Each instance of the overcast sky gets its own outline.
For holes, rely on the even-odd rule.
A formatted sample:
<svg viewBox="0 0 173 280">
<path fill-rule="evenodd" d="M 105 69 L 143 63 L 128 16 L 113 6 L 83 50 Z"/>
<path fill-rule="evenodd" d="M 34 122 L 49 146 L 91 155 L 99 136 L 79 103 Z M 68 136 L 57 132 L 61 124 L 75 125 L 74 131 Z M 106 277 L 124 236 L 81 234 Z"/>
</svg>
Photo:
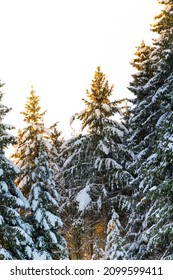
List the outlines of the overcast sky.
<svg viewBox="0 0 173 280">
<path fill-rule="evenodd" d="M 22 126 L 22 116 L 18 113 L 24 110 L 26 98 L 29 94 L 31 85 L 35 87 L 36 92 L 41 98 L 41 105 L 43 110 L 47 109 L 47 115 L 45 120 L 48 125 L 60 120 L 59 128 L 66 134 L 70 133 L 68 125 L 70 116 L 74 113 L 83 110 L 83 103 L 81 100 L 85 95 L 86 88 L 89 88 L 95 70 L 99 64 L 102 71 L 106 74 L 110 84 L 115 84 L 114 97 L 118 98 L 126 96 L 128 83 L 132 70 L 129 63 L 133 58 L 133 54 L 135 51 L 135 46 L 139 45 L 142 39 L 150 40 L 153 36 L 149 30 L 155 15 L 159 13 L 160 8 L 156 0 L 46 0 L 0 0 L 1 15 L 0 18 L 1 34 L 0 55 L 0 80 L 6 84 L 3 89 L 5 96 L 3 103 L 14 108 L 7 118 L 9 123 L 15 125 L 17 129 Z"/>
</svg>

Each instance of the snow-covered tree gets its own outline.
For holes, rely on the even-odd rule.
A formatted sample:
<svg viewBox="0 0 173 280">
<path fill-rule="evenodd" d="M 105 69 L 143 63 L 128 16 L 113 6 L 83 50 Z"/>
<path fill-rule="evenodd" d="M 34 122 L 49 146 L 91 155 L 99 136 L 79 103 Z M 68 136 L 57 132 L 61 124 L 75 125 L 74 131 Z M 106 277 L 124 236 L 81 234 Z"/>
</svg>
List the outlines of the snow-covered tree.
<svg viewBox="0 0 173 280">
<path fill-rule="evenodd" d="M 153 105 L 152 98 L 155 92 L 155 86 L 152 86 L 153 72 L 154 74 L 153 65 L 153 59 L 152 57 L 153 47 L 146 46 L 144 42 L 142 42 L 140 47 L 138 47 L 136 53 L 136 57 L 131 64 L 139 71 L 133 75 L 133 80 L 130 84 L 129 89 L 134 95 L 134 99 L 132 101 L 134 105 L 130 112 L 131 116 L 128 123 L 129 127 L 129 132 L 127 140 L 127 145 L 130 151 L 131 149 L 132 161 L 128 165 L 128 170 L 133 176 L 133 180 L 129 183 L 133 190 L 133 194 L 131 198 L 131 213 L 129 218 L 127 239 L 127 243 L 129 243 L 129 249 L 126 250 L 130 252 L 128 258 L 133 258 L 132 255 L 135 256 L 136 248 L 138 251 L 139 247 L 138 242 L 135 241 L 138 235 L 138 232 L 141 232 L 142 222 L 144 218 L 145 212 L 147 206 L 142 204 L 142 206 L 140 207 L 143 196 L 143 188 L 142 179 L 143 165 L 145 161 L 150 154 L 155 145 L 155 128 L 157 121 L 158 115 L 157 106 Z"/>
<path fill-rule="evenodd" d="M 126 251 L 125 251 L 123 246 L 124 244 L 124 240 L 122 236 L 124 230 L 123 229 L 119 220 L 119 216 L 114 209 L 112 212 L 112 216 L 107 226 L 107 234 L 105 250 L 105 259 L 110 260 L 125 260 L 127 257 Z"/>
<path fill-rule="evenodd" d="M 23 221 L 20 214 L 19 209 L 25 209 L 28 207 L 28 203 L 20 191 L 15 185 L 14 181 L 19 174 L 19 170 L 10 160 L 6 158 L 5 153 L 5 149 L 9 147 L 9 145 L 14 144 L 16 141 L 15 137 L 8 133 L 8 130 L 15 128 L 10 125 L 3 123 L 3 120 L 6 114 L 11 110 L 2 104 L 3 93 L 0 91 L 0 259 L 10 260 L 15 259 L 32 259 L 33 247 L 33 242 L 31 238 L 30 226 Z M 0 84 L 0 88 L 4 85 Z"/>
<path fill-rule="evenodd" d="M 125 169 L 127 161 L 126 153 L 128 152 L 123 144 L 123 139 L 124 135 L 127 131 L 125 127 L 120 123 L 112 118 L 116 113 L 120 113 L 120 101 L 109 101 L 114 87 L 109 87 L 106 75 L 102 73 L 98 67 L 91 85 L 91 91 L 87 90 L 88 99 L 84 101 L 86 107 L 82 112 L 75 114 L 74 119 L 76 118 L 82 121 L 82 127 L 83 133 L 65 142 L 62 146 L 61 155 L 64 159 L 62 167 L 65 185 L 65 195 L 68 199 L 64 207 L 67 220 L 72 218 L 73 222 L 79 218 L 84 219 L 84 226 L 83 230 L 87 241 L 87 246 L 91 242 L 91 252 L 93 251 L 92 247 L 98 237 L 94 230 L 94 224 L 96 227 L 99 223 L 104 224 L 101 239 L 105 240 L 105 230 L 107 223 L 107 216 L 110 216 L 108 199 L 113 202 L 113 198 L 119 193 L 123 192 L 124 184 L 128 182 L 129 174 Z M 120 202 L 116 201 L 117 205 Z M 81 239 L 81 244 L 84 242 Z"/>
<path fill-rule="evenodd" d="M 93 254 L 91 259 L 94 260 L 103 260 L 105 255 L 105 253 L 103 249 L 103 248 L 100 247 L 100 244 L 99 239 L 96 239 L 94 244 L 93 247 Z"/>
<path fill-rule="evenodd" d="M 100 67 L 98 67 L 91 84 L 91 90 L 86 90 L 86 92 L 88 99 L 83 99 L 84 102 L 86 107 L 82 112 L 76 114 L 76 117 L 82 121 L 82 129 L 86 128 L 87 127 L 88 128 L 90 133 L 93 134 L 100 135 L 105 124 L 105 119 L 107 119 L 112 116 L 116 113 L 119 113 L 119 110 L 117 106 L 117 102 L 110 101 L 110 97 L 112 94 L 113 88 L 113 84 L 110 88 L 109 85 L 107 78 L 106 80 L 106 75 L 101 72 Z"/>
<path fill-rule="evenodd" d="M 173 102 L 172 97 L 173 79 L 173 75 L 172 73 L 154 98 L 159 98 L 162 105 L 162 115 L 157 122 L 156 131 L 158 135 L 155 148 L 143 167 L 143 183 L 145 186 L 145 190 L 143 200 L 150 205 L 145 215 L 142 225 L 142 229 L 143 235 L 147 241 L 147 245 L 144 248 L 143 255 L 153 259 L 173 259 L 173 248 L 172 237 L 173 233 L 172 228 L 172 213 L 173 209 L 172 204 L 172 178 L 173 172 L 172 158 L 173 132 L 172 125 L 173 117 L 172 108 Z"/>
<path fill-rule="evenodd" d="M 136 100 L 133 101 L 138 101 L 144 98 L 144 97 L 141 91 L 140 90 L 142 85 L 145 85 L 149 80 L 149 79 L 153 77 L 154 68 L 152 64 L 151 66 L 151 60 L 150 60 L 152 52 L 154 48 L 151 46 L 146 45 L 146 44 L 143 40 L 140 45 L 136 47 L 135 56 L 136 57 L 132 60 L 131 65 L 139 72 L 132 74 L 133 79 L 130 83 L 130 89 L 137 97 L 138 95 L 139 100 L 134 99 Z"/>
<path fill-rule="evenodd" d="M 53 177 L 53 171 L 50 166 L 48 152 L 47 147 L 45 141 L 41 140 L 38 153 L 38 157 L 34 159 L 36 164 L 34 171 L 32 173 L 32 177 L 35 183 L 32 185 L 29 197 L 29 202 L 31 206 L 31 213 L 27 217 L 29 221 L 32 221 L 33 228 L 33 235 L 35 242 L 35 247 L 38 251 L 39 258 L 44 259 L 63 259 L 67 258 L 67 252 L 66 243 L 63 237 L 58 233 L 63 224 L 58 214 L 59 212 L 59 201 L 60 197 L 55 188 L 55 181 Z"/>
<path fill-rule="evenodd" d="M 171 97 L 172 91 L 172 81 L 173 63 L 172 65 L 173 51 L 172 45 L 173 39 L 172 15 L 173 5 L 173 1 L 167 1 L 158 1 L 162 4 L 165 4 L 161 13 L 155 18 L 155 22 L 153 26 L 153 31 L 157 32 L 159 36 L 154 40 L 149 57 L 149 63 L 151 71 L 149 71 L 148 81 L 144 83 L 142 78 L 138 83 L 131 88 L 136 95 L 136 99 L 132 117 L 130 121 L 131 129 L 129 140 L 134 156 L 134 162 L 128 167 L 133 173 L 134 179 L 131 183 L 134 191 L 133 195 L 134 201 L 129 221 L 130 228 L 128 233 L 129 247 L 129 258 L 139 259 L 158 258 L 163 258 L 164 253 L 168 248 L 168 243 L 165 242 L 165 249 L 161 248 L 152 252 L 152 248 L 156 249 L 155 242 L 157 238 L 158 222 L 159 219 L 156 214 L 161 212 L 159 195 L 153 196 L 154 192 L 154 188 L 162 166 L 162 161 L 157 160 L 161 151 L 156 149 L 157 143 L 160 147 L 162 140 L 164 144 L 164 132 L 160 139 L 160 126 L 162 126 L 162 122 L 165 118 L 165 114 L 172 111 L 172 101 Z M 163 175 L 161 180 L 159 190 L 165 180 Z M 153 170 L 158 170 L 158 176 L 153 172 Z"/>
<path fill-rule="evenodd" d="M 54 176 L 55 177 L 55 160 L 56 149 L 52 140 L 51 137 L 54 137 L 54 143 L 55 141 L 55 135 L 52 134 L 50 130 L 45 127 L 43 117 L 46 112 L 40 113 L 41 109 L 39 103 L 40 99 L 35 93 L 33 87 L 27 100 L 25 107 L 26 111 L 22 113 L 24 116 L 24 120 L 28 125 L 19 131 L 18 138 L 18 142 L 13 157 L 16 164 L 22 171 L 21 176 L 18 177 L 16 181 L 17 186 L 21 189 L 24 195 L 29 201 L 31 208 L 25 215 L 26 219 L 30 222 L 33 228 L 33 239 L 35 243 L 36 249 L 34 258 L 49 259 L 64 259 L 67 255 L 65 242 L 63 238 L 59 233 L 58 227 L 61 227 L 62 223 L 59 217 L 58 202 L 58 195 L 56 191 Z M 55 125 L 53 127 L 55 130 Z"/>
<path fill-rule="evenodd" d="M 43 138 L 49 137 L 49 133 L 44 124 L 43 117 L 45 114 L 45 112 L 41 113 L 40 111 L 41 109 L 39 103 L 40 99 L 35 93 L 34 89 L 32 88 L 29 96 L 26 103 L 25 108 L 25 112 L 21 112 L 24 116 L 24 121 L 27 125 L 23 128 L 19 130 L 18 137 L 18 142 L 15 148 L 15 151 L 12 157 L 17 166 L 21 169 L 22 173 L 20 177 L 17 178 L 16 183 L 20 190 L 21 189 L 24 195 L 28 198 L 33 182 L 32 176 L 32 172 L 35 167 L 35 158 L 37 158 L 39 149 L 40 140 Z"/>
</svg>

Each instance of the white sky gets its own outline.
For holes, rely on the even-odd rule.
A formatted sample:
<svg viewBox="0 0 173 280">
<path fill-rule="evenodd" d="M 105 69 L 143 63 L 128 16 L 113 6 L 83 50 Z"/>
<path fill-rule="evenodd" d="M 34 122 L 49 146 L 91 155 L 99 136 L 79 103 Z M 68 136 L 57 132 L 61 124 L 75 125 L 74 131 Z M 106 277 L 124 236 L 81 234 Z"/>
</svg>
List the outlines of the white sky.
<svg viewBox="0 0 173 280">
<path fill-rule="evenodd" d="M 60 120 L 59 128 L 63 130 L 64 134 L 68 134 L 69 126 L 69 119 L 72 114 L 83 110 L 83 102 L 80 100 L 85 97 L 86 88 L 90 89 L 90 84 L 97 66 L 100 65 L 102 70 L 107 76 L 110 84 L 115 84 L 114 97 L 118 98 L 126 96 L 128 83 L 130 79 L 132 70 L 129 63 L 134 58 L 135 46 L 139 45 L 142 39 L 149 40 L 154 35 L 149 32 L 150 26 L 153 21 L 154 16 L 160 11 L 161 7 L 156 4 L 158 0 L 14 0 L 0 0 L 0 21 L 1 31 L 0 36 L 1 40 L 0 49 L 0 80 L 6 84 L 3 89 L 5 96 L 3 102 L 4 104 L 13 108 L 7 119 L 9 123 L 15 125 L 17 129 L 22 126 L 22 116 L 18 113 L 24 110 L 26 98 L 29 94 L 31 84 L 35 87 L 36 92 L 41 98 L 41 105 L 43 110 L 48 109 L 45 120 L 48 125 Z"/>
</svg>

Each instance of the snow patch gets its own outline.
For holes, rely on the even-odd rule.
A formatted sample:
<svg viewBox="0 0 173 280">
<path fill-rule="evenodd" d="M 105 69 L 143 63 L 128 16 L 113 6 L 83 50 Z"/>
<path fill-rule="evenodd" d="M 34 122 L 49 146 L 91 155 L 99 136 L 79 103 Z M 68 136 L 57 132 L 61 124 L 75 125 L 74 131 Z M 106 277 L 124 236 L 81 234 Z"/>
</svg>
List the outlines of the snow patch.
<svg viewBox="0 0 173 280">
<path fill-rule="evenodd" d="M 103 150 L 104 154 L 108 155 L 110 150 L 109 149 L 103 142 L 103 141 L 100 140 L 99 142 L 99 146 L 98 146 L 101 150 L 102 152 Z"/>
<path fill-rule="evenodd" d="M 150 188 L 149 191 L 153 191 L 157 189 L 157 188 L 158 187 L 154 186 Z"/>
<path fill-rule="evenodd" d="M 116 169 L 120 169 L 118 170 L 122 169 L 122 166 L 119 164 L 114 160 L 110 158 L 107 158 L 105 161 L 105 166 L 107 170 L 112 169 L 110 168 Z"/>
<path fill-rule="evenodd" d="M 103 105 L 102 103 L 102 108 L 106 110 L 108 113 L 110 110 L 110 106 L 108 104 L 104 103 Z"/>
<path fill-rule="evenodd" d="M 61 219 L 55 215 L 48 211 L 46 211 L 45 215 L 47 219 L 52 226 L 53 227 L 55 227 L 58 222 L 58 225 L 62 227 L 63 225 Z"/>
<path fill-rule="evenodd" d="M 25 154 L 26 156 L 30 154 L 30 149 L 28 147 L 25 152 Z"/>
<path fill-rule="evenodd" d="M 52 240 L 52 241 L 53 244 L 57 244 L 58 242 L 58 241 L 55 234 L 51 231 L 50 230 L 49 234 Z"/>
<path fill-rule="evenodd" d="M 100 118 L 101 113 L 99 109 L 95 109 L 95 113 L 98 119 L 99 118 Z"/>
<path fill-rule="evenodd" d="M 89 194 L 87 193 L 91 190 L 90 189 L 89 185 L 87 186 L 79 192 L 76 198 L 76 200 L 79 204 L 79 211 L 84 211 L 88 206 L 91 201 L 91 198 Z"/>
<path fill-rule="evenodd" d="M 70 163 L 74 157 L 75 155 L 76 154 L 72 154 L 72 155 L 68 157 L 70 158 L 66 158 L 68 159 L 64 162 L 63 167 L 66 167 L 69 163 L 70 165 Z"/>
<path fill-rule="evenodd" d="M 45 140 L 46 149 L 47 147 L 48 151 L 51 151 L 52 147 L 52 144 L 50 142 L 46 141 Z"/>
<path fill-rule="evenodd" d="M 38 208 L 39 202 L 38 204 L 38 200 L 33 200 L 31 205 L 31 209 L 34 211 Z"/>
<path fill-rule="evenodd" d="M 41 209 L 37 209 L 36 213 L 35 218 L 36 219 L 38 223 L 40 223 L 42 219 L 42 213 Z"/>
<path fill-rule="evenodd" d="M 1 186 L 0 193 L 2 192 L 2 191 L 6 193 L 8 192 L 8 187 L 6 183 L 4 182 L 0 182 L 0 188 Z"/>
<path fill-rule="evenodd" d="M 115 133 L 116 131 L 116 135 L 117 134 L 119 138 L 122 138 L 124 133 L 122 133 L 124 132 L 120 130 L 114 127 L 113 129 Z"/>
<path fill-rule="evenodd" d="M 0 225 L 2 225 L 4 221 L 3 217 L 1 215 L 0 217 Z"/>
<path fill-rule="evenodd" d="M 33 253 L 33 260 L 51 260 L 51 259 L 50 255 L 46 252 L 45 251 L 41 252 L 39 252 L 35 250 Z"/>
</svg>

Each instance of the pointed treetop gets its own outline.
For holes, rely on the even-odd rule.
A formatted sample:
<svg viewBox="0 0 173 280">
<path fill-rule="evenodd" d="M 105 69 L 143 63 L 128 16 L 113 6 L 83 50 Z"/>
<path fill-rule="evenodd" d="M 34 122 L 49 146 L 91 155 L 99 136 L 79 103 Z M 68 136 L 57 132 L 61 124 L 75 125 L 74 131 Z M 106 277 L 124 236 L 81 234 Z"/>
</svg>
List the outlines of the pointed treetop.
<svg viewBox="0 0 173 280">
<path fill-rule="evenodd" d="M 89 127 L 89 132 L 92 133 L 97 133 L 99 134 L 102 129 L 104 125 L 104 120 L 114 115 L 114 113 L 119 112 L 119 110 L 116 105 L 117 105 L 117 102 L 111 102 L 109 99 L 112 93 L 114 86 L 109 87 L 109 84 L 105 74 L 100 70 L 100 66 L 98 66 L 96 71 L 94 75 L 94 78 L 91 83 L 91 87 L 90 92 L 87 88 L 86 92 L 88 99 L 89 100 L 83 99 L 83 100 L 86 106 L 86 108 L 80 113 L 75 114 L 76 118 L 82 121 L 82 129 Z M 74 116 L 73 121 L 75 118 Z"/>
<path fill-rule="evenodd" d="M 40 113 L 41 108 L 39 104 L 40 100 L 40 97 L 35 94 L 35 91 L 33 86 L 31 86 L 30 96 L 28 98 L 27 96 L 27 101 L 25 105 L 25 112 L 22 112 L 20 113 L 24 115 L 24 121 L 31 124 L 35 123 L 34 124 L 42 122 L 42 117 L 45 115 L 46 111 Z"/>
<path fill-rule="evenodd" d="M 155 18 L 155 22 L 152 26 L 152 31 L 157 33 L 160 34 L 165 31 L 170 30 L 170 29 L 173 25 L 173 0 L 158 0 L 158 3 L 162 5 L 163 5 L 163 9 L 161 10 L 160 14 L 158 14 Z"/>
<path fill-rule="evenodd" d="M 109 88 L 108 80 L 106 80 L 106 75 L 102 72 L 101 71 L 100 66 L 98 66 L 96 71 L 95 72 L 93 81 L 92 79 L 91 88 L 91 92 L 89 92 L 88 88 L 86 91 L 87 95 L 90 100 L 95 102 L 99 104 L 102 103 L 108 103 L 109 101 L 108 97 L 112 94 L 113 88 L 114 87 L 113 85 Z M 85 103 L 85 99 L 83 99 L 84 101 Z"/>
<path fill-rule="evenodd" d="M 146 44 L 144 41 L 143 39 L 140 45 L 136 47 L 136 49 L 135 54 L 134 52 L 135 57 L 131 63 L 131 65 L 137 69 L 139 71 L 143 70 L 143 63 L 148 59 L 149 59 L 150 54 L 152 50 L 152 47 L 147 45 Z"/>
</svg>

